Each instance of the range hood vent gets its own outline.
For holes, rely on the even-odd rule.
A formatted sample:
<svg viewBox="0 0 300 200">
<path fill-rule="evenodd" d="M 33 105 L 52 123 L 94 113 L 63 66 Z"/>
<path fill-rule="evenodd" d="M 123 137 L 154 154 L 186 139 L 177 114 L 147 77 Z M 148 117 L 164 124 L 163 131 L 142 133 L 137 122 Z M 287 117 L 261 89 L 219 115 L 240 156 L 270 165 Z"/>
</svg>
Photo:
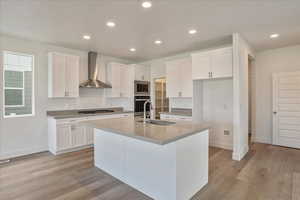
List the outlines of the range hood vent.
<svg viewBox="0 0 300 200">
<path fill-rule="evenodd" d="M 112 88 L 112 86 L 97 79 L 98 75 L 97 60 L 97 52 L 88 52 L 88 80 L 80 84 L 80 87 L 83 88 Z"/>
</svg>

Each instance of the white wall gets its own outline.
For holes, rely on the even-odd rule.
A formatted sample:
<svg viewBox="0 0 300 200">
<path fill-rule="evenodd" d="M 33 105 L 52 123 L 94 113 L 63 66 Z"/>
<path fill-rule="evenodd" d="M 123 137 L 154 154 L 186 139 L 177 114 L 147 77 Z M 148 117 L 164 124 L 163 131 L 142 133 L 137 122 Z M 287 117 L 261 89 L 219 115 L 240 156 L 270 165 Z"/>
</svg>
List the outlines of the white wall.
<svg viewBox="0 0 300 200">
<path fill-rule="evenodd" d="M 233 144 L 233 79 L 221 79 L 219 80 L 211 80 L 203 81 L 203 120 L 212 122 L 212 131 L 210 134 L 210 145 L 218 147 L 232 150 Z M 224 135 L 224 130 L 228 130 L 230 134 L 228 135 Z"/>
<path fill-rule="evenodd" d="M 200 80 L 193 81 L 194 91 L 194 97 L 193 101 L 194 105 L 193 110 L 193 120 L 197 122 L 207 121 L 211 123 L 210 136 L 209 135 L 210 142 L 210 146 L 213 146 L 222 148 L 232 150 L 233 146 L 233 79 L 227 79 Z M 224 132 L 225 130 L 229 131 L 229 135 L 225 135 Z"/>
<path fill-rule="evenodd" d="M 108 107 L 113 104 L 113 100 L 106 101 L 101 90 L 81 90 L 80 93 L 83 97 L 75 99 L 48 99 L 47 86 L 48 73 L 47 66 L 47 55 L 49 51 L 56 51 L 78 55 L 81 57 L 80 70 L 80 80 L 82 81 L 87 79 L 87 52 L 69 49 L 41 43 L 14 38 L 12 37 L 0 36 L 1 52 L 3 50 L 7 50 L 32 54 L 35 56 L 35 98 L 36 116 L 30 117 L 8 118 L 4 119 L 2 110 L 3 106 L 3 92 L 2 87 L 3 81 L 3 66 L 1 63 L 0 74 L 0 84 L 1 88 L 0 97 L 1 116 L 0 143 L 0 159 L 47 150 L 47 126 L 46 111 L 49 109 L 67 109 L 74 108 L 97 107 Z M 123 61 L 121 60 L 109 57 L 105 57 L 105 62 L 116 61 Z M 2 55 L 0 61 L 2 64 Z"/>
<path fill-rule="evenodd" d="M 283 72 L 289 72 L 300 71 L 300 45 L 299 45 L 282 48 L 270 50 L 258 53 L 256 57 L 255 65 L 256 81 L 256 90 L 255 94 L 256 106 L 255 122 L 256 126 L 256 129 L 253 140 L 257 142 L 268 143 L 272 143 L 272 73 Z"/>
</svg>

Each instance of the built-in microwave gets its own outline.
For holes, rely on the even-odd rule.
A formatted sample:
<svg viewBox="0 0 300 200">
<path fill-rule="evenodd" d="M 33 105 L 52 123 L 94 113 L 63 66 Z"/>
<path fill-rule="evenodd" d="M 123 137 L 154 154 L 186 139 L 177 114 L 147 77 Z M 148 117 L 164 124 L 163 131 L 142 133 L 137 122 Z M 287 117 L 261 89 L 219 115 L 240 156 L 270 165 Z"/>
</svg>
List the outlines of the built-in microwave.
<svg viewBox="0 0 300 200">
<path fill-rule="evenodd" d="M 135 96 L 150 96 L 150 82 L 148 81 L 139 81 L 135 80 L 134 85 L 135 89 L 134 87 Z"/>
</svg>

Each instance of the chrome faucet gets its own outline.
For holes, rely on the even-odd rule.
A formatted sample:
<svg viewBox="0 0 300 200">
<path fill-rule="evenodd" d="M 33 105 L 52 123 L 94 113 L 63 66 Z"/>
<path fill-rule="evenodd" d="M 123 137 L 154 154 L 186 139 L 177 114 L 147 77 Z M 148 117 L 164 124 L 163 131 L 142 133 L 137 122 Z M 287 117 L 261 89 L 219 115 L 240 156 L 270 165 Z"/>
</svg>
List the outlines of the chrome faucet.
<svg viewBox="0 0 300 200">
<path fill-rule="evenodd" d="M 146 112 L 146 107 L 147 103 L 150 103 L 150 111 L 151 113 L 152 105 L 151 100 L 147 100 L 146 102 L 145 100 L 144 107 L 144 118 L 143 123 L 146 123 L 146 118 L 147 120 L 146 114 L 147 110 Z M 151 115 L 151 114 L 150 113 L 150 115 Z"/>
</svg>

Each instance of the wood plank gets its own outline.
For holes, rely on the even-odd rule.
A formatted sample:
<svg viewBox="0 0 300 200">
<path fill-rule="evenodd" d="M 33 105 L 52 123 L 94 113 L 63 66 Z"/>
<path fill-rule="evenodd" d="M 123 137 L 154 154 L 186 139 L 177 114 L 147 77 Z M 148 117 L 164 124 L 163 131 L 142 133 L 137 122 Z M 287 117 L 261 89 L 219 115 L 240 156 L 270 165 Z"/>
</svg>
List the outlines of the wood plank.
<svg viewBox="0 0 300 200">
<path fill-rule="evenodd" d="M 77 200 L 81 199 L 88 200 L 96 199 L 117 200 L 152 200 L 140 192 L 121 182 L 93 166 L 93 149 L 91 149 L 54 156 L 48 153 L 44 153 L 36 154 L 15 159 L 10 163 L 0 166 L 0 199 L 11 200 L 69 200 L 67 199 Z M 250 146 L 250 151 L 242 161 L 238 162 L 232 160 L 232 152 L 227 150 L 211 147 L 209 153 L 209 183 L 191 199 L 194 200 L 272 200 L 276 199 L 285 200 L 300 200 L 300 150 L 263 144 L 255 143 Z"/>
</svg>

